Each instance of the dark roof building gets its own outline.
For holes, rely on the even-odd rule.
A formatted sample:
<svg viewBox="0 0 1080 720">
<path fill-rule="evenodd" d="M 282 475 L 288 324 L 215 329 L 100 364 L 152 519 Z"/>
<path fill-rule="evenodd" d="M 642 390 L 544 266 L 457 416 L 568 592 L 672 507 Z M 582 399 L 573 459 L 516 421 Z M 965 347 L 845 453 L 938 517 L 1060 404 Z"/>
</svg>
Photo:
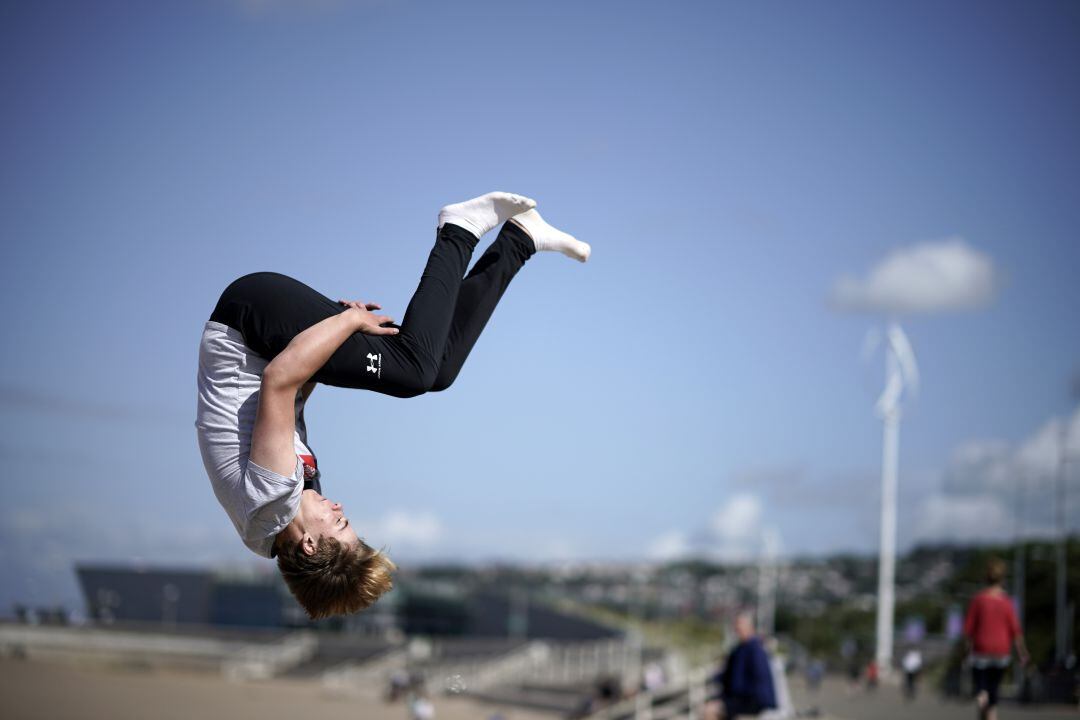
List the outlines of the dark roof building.
<svg viewBox="0 0 1080 720">
<path fill-rule="evenodd" d="M 397 627 L 409 635 L 458 636 L 522 640 L 541 639 L 572 641 L 594 640 L 618 636 L 621 631 L 532 602 L 525 590 L 493 586 L 478 586 L 462 581 L 427 582 L 406 576 L 397 579 L 398 588 L 381 598 L 375 606 L 355 615 L 312 623 L 289 593 L 278 572 L 218 572 L 202 569 L 180 569 L 95 565 L 79 565 L 76 570 L 86 603 L 88 618 L 99 624 L 128 624 L 253 629 L 272 629 L 310 627 L 347 631 L 375 636 Z"/>
<path fill-rule="evenodd" d="M 172 625 L 190 624 L 239 627 L 283 627 L 303 620 L 303 614 L 277 575 L 226 575 L 206 570 L 120 567 L 114 566 L 78 566 L 76 570 L 86 603 L 88 617 L 100 623 L 148 623 Z"/>
</svg>

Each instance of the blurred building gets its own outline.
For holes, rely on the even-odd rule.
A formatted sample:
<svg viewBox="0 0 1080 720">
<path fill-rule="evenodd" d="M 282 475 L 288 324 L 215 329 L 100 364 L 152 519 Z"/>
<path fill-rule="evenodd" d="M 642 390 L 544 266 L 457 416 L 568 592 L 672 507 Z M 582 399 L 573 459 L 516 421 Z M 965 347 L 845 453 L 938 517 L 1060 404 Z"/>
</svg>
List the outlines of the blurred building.
<svg viewBox="0 0 1080 720">
<path fill-rule="evenodd" d="M 124 623 L 262 628 L 298 627 L 309 624 L 303 611 L 292 597 L 277 573 L 237 572 L 206 570 L 84 565 L 75 568 L 86 603 L 87 617 L 99 624 Z M 373 615 L 364 621 L 377 621 Z"/>
<path fill-rule="evenodd" d="M 616 637 L 620 631 L 531 600 L 526 590 L 476 586 L 466 578 L 435 582 L 425 581 L 402 574 L 395 582 L 396 587 L 370 608 L 358 614 L 312 623 L 290 594 L 278 572 L 225 571 L 94 565 L 79 565 L 76 571 L 86 604 L 87 618 L 99 625 L 137 625 L 238 628 L 287 628 L 314 627 L 375 636 L 399 630 L 409 635 L 462 636 L 481 638 L 505 638 L 521 641 L 536 639 L 572 641 L 595 640 Z"/>
<path fill-rule="evenodd" d="M 622 631 L 579 616 L 561 612 L 547 604 L 531 601 L 525 591 L 514 589 L 447 587 L 435 588 L 429 583 L 413 582 L 403 584 L 397 615 L 400 628 L 408 635 L 460 636 L 525 640 L 585 641 L 609 639 L 622 635 Z"/>
</svg>

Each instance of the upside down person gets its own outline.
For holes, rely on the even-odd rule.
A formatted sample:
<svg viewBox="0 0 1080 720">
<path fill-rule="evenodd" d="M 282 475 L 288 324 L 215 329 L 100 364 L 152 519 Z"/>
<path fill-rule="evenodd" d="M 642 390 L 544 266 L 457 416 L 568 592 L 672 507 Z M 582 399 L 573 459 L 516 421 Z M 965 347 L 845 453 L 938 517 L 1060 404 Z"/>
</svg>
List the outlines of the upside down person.
<svg viewBox="0 0 1080 720">
<path fill-rule="evenodd" d="M 585 263 L 591 251 L 590 246 L 548 224 L 535 209 L 534 200 L 499 191 L 441 209 L 436 239 L 416 290 L 399 326 L 374 303 L 340 300 L 335 302 L 298 281 L 278 273 L 260 272 L 239 278 L 225 289 L 203 330 L 199 355 L 196 429 L 203 461 L 215 493 L 246 546 L 260 556 L 274 558 L 290 590 L 312 619 L 358 611 L 370 605 L 392 586 L 393 562 L 361 539 L 340 505 L 322 496 L 318 463 L 308 444 L 303 407 L 315 384 L 370 390 L 404 399 L 450 387 L 514 275 L 536 251 L 556 251 Z M 480 237 L 502 222 L 499 235 L 466 276 L 466 270 Z"/>
</svg>

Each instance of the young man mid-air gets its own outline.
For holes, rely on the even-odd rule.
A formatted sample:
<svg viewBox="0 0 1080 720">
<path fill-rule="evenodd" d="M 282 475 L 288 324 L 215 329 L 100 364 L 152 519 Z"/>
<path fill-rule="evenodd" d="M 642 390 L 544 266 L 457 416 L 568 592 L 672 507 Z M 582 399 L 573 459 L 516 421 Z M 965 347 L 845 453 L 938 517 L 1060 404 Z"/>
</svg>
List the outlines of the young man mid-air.
<svg viewBox="0 0 1080 720">
<path fill-rule="evenodd" d="M 202 458 L 216 495 L 247 547 L 261 556 L 275 558 L 290 590 L 312 618 L 355 612 L 368 606 L 392 586 L 393 562 L 360 539 L 341 506 L 323 497 L 315 454 L 309 449 L 302 408 L 315 384 L 364 389 L 403 398 L 446 389 L 453 382 L 513 276 L 536 251 L 557 251 L 585 263 L 591 247 L 543 221 L 531 199 L 498 191 L 441 209 L 436 241 L 400 326 L 394 324 L 375 302 L 332 301 L 299 281 L 276 273 L 257 273 L 239 278 L 224 291 L 204 329 L 199 352 L 197 431 Z M 503 222 L 499 235 L 466 276 L 466 270 L 480 237 Z"/>
</svg>

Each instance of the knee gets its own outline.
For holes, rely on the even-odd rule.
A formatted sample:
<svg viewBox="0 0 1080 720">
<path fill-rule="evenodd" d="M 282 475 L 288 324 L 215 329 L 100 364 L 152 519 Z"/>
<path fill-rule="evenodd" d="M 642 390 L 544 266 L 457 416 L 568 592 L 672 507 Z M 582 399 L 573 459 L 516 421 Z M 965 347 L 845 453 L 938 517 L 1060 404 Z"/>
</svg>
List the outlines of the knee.
<svg viewBox="0 0 1080 720">
<path fill-rule="evenodd" d="M 446 372 L 447 373 L 440 372 L 435 376 L 433 383 L 429 389 L 432 392 L 440 392 L 449 388 L 453 383 L 456 378 L 456 373 Z"/>
<path fill-rule="evenodd" d="M 431 389 L 431 386 L 426 384 L 421 381 L 410 381 L 399 385 L 394 388 L 393 395 L 399 398 L 407 399 L 417 397 L 426 393 Z"/>
<path fill-rule="evenodd" d="M 419 396 L 436 389 L 437 373 L 433 370 L 429 371 L 424 371 L 412 374 L 398 383 L 395 394 L 399 397 L 404 398 L 411 398 Z"/>
</svg>

